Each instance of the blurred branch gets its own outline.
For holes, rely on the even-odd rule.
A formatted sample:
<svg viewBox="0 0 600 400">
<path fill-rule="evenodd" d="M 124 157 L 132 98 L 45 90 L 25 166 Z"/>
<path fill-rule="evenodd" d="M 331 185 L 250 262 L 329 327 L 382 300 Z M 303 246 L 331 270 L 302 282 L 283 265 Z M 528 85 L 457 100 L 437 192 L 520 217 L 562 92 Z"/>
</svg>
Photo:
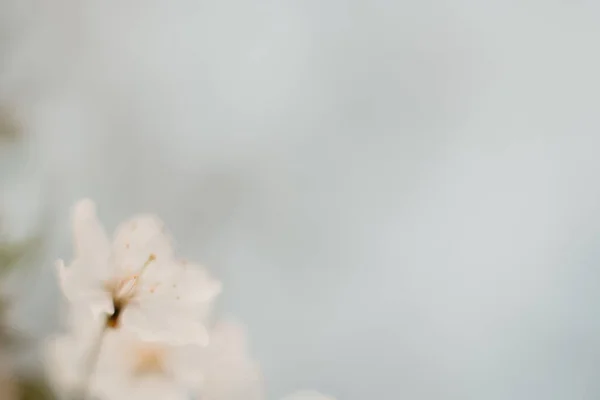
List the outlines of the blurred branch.
<svg viewBox="0 0 600 400">
<path fill-rule="evenodd" d="M 25 334 L 16 330 L 8 321 L 8 313 L 12 303 L 12 299 L 6 297 L 6 293 L 0 293 L 0 358 L 5 361 L 7 370 L 3 382 L 0 382 L 0 400 L 22 400 L 54 400 L 55 398 L 43 377 L 36 377 L 18 374 L 13 369 L 12 359 L 15 353 L 23 350 L 30 341 Z M 35 259 L 41 253 L 43 233 L 39 232 L 34 236 L 26 239 L 15 241 L 3 234 L 0 225 L 0 283 L 4 282 L 10 273 L 15 271 L 19 268 L 30 268 L 36 265 Z M 0 125 L 0 129 L 5 128 Z"/>
<path fill-rule="evenodd" d="M 55 397 L 43 378 L 17 375 L 10 375 L 4 378 L 6 382 L 2 383 L 10 392 L 5 393 L 0 390 L 0 400 L 4 400 L 3 396 L 10 396 L 5 400 L 54 400 Z M 0 241 L 0 280 L 17 267 L 27 265 L 27 258 L 34 258 L 39 251 L 42 243 L 41 236 L 14 243 Z M 23 345 L 28 342 L 24 335 L 14 330 L 7 322 L 7 315 L 11 302 L 0 296 L 0 356 L 10 362 L 11 354 L 16 350 L 23 349 Z"/>
<path fill-rule="evenodd" d="M 18 383 L 18 394 L 19 392 L 18 400 L 54 400 L 55 396 L 53 395 L 51 390 L 46 383 L 41 380 L 31 378 L 27 379 L 22 377 Z"/>
</svg>

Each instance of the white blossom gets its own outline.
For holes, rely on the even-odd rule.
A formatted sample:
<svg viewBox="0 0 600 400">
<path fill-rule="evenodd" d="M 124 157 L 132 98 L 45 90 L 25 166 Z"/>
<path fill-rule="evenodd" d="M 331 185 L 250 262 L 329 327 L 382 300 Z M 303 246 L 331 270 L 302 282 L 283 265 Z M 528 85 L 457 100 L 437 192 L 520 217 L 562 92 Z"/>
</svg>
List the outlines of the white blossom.
<svg viewBox="0 0 600 400">
<path fill-rule="evenodd" d="M 98 320 L 103 321 L 111 328 L 120 328 L 136 333 L 144 340 L 166 341 L 173 344 L 197 343 L 206 344 L 208 338 L 204 324 L 209 312 L 212 301 L 220 291 L 220 283 L 212 279 L 204 269 L 175 258 L 171 241 L 159 219 L 152 215 L 139 215 L 125 222 L 116 230 L 112 244 L 97 218 L 95 204 L 86 198 L 75 205 L 72 218 L 74 242 L 74 261 L 67 267 L 61 259 L 57 264 L 60 285 L 73 310 L 88 310 Z"/>
<path fill-rule="evenodd" d="M 85 313 L 88 321 L 81 324 L 81 318 L 75 318 L 76 312 L 69 314 L 68 334 L 48 339 L 44 343 L 46 370 L 49 380 L 58 395 L 66 398 L 84 385 L 90 370 L 93 366 L 89 357 L 95 342 L 100 340 L 103 330 L 103 322 L 99 319 L 91 319 L 89 313 Z"/>
<path fill-rule="evenodd" d="M 210 277 L 204 269 L 176 259 L 170 239 L 158 218 L 151 215 L 142 215 L 132 218 L 119 226 L 111 243 L 97 217 L 95 203 L 86 199 L 76 204 L 73 211 L 74 259 L 68 267 L 60 260 L 57 265 L 60 286 L 69 303 L 68 333 L 47 341 L 46 358 L 48 375 L 57 392 L 69 398 L 92 398 L 114 400 L 264 400 L 263 379 L 258 365 L 249 355 L 243 329 L 234 323 L 220 322 L 208 329 L 211 304 L 220 291 L 220 283 Z M 284 400 L 333 400 L 315 392 L 298 392 Z"/>
</svg>

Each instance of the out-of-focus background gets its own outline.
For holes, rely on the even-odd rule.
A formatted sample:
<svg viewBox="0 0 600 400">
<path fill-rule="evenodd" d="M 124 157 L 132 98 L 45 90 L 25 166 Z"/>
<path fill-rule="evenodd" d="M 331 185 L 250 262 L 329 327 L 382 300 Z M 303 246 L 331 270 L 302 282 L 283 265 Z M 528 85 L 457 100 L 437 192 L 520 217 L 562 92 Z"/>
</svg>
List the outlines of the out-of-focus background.
<svg viewBox="0 0 600 400">
<path fill-rule="evenodd" d="M 220 309 L 247 324 L 252 350 L 263 366 L 270 400 L 300 388 L 317 389 L 343 400 L 406 399 L 572 400 L 600 398 L 600 157 L 600 75 L 600 3 L 591 1 L 491 0 L 418 1 L 262 1 L 0 0 L 0 176 L 2 241 L 15 243 L 41 236 L 44 246 L 37 265 L 14 278 L 10 289 L 18 295 L 13 323 L 38 339 L 57 330 L 59 296 L 51 266 L 56 257 L 70 257 L 69 207 L 84 195 L 97 200 L 101 217 L 110 228 L 135 212 L 150 211 L 161 215 L 177 239 L 179 253 L 207 265 L 225 283 Z"/>
</svg>

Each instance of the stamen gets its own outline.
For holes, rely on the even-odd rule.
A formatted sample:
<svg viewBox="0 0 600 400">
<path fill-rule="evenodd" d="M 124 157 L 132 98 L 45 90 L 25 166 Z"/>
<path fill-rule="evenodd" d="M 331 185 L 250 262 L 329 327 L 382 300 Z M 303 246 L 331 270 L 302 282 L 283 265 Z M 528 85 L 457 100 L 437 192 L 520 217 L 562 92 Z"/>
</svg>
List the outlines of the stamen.
<svg viewBox="0 0 600 400">
<path fill-rule="evenodd" d="M 156 255 L 152 253 L 151 253 L 148 258 L 148 259 L 144 265 L 144 267 L 145 267 L 151 263 L 152 262 L 156 260 Z"/>
<path fill-rule="evenodd" d="M 112 294 L 114 311 L 111 315 L 107 316 L 106 325 L 107 328 L 115 329 L 119 327 L 120 323 L 120 317 L 125 308 L 134 301 L 136 296 L 138 283 L 141 276 L 145 270 L 156 258 L 155 254 L 150 254 L 147 260 L 143 265 L 138 274 L 134 274 L 117 281 L 116 283 L 109 283 L 104 287 Z"/>
<path fill-rule="evenodd" d="M 143 265 L 139 273 L 140 276 L 150 264 L 156 260 L 156 255 L 153 253 L 151 253 L 146 261 Z"/>
</svg>

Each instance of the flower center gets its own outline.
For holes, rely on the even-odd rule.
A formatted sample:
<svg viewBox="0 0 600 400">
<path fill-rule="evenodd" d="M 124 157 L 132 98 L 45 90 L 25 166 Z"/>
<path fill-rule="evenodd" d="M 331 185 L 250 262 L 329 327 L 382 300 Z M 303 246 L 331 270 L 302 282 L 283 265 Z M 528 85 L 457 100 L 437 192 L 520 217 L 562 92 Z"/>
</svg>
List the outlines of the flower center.
<svg viewBox="0 0 600 400">
<path fill-rule="evenodd" d="M 130 304 L 137 294 L 137 287 L 141 276 L 151 262 L 153 262 L 157 257 L 151 253 L 147 260 L 137 274 L 128 275 L 124 278 L 106 285 L 106 289 L 111 293 L 114 310 L 112 314 L 107 317 L 106 326 L 110 328 L 115 329 L 119 327 L 121 315 L 126 306 Z"/>
<path fill-rule="evenodd" d="M 118 328 L 120 320 L 120 316 L 122 312 L 123 308 L 123 303 L 122 305 L 120 301 L 113 299 L 114 311 L 112 314 L 107 317 L 107 321 L 106 324 L 108 328 L 114 329 Z"/>
</svg>

